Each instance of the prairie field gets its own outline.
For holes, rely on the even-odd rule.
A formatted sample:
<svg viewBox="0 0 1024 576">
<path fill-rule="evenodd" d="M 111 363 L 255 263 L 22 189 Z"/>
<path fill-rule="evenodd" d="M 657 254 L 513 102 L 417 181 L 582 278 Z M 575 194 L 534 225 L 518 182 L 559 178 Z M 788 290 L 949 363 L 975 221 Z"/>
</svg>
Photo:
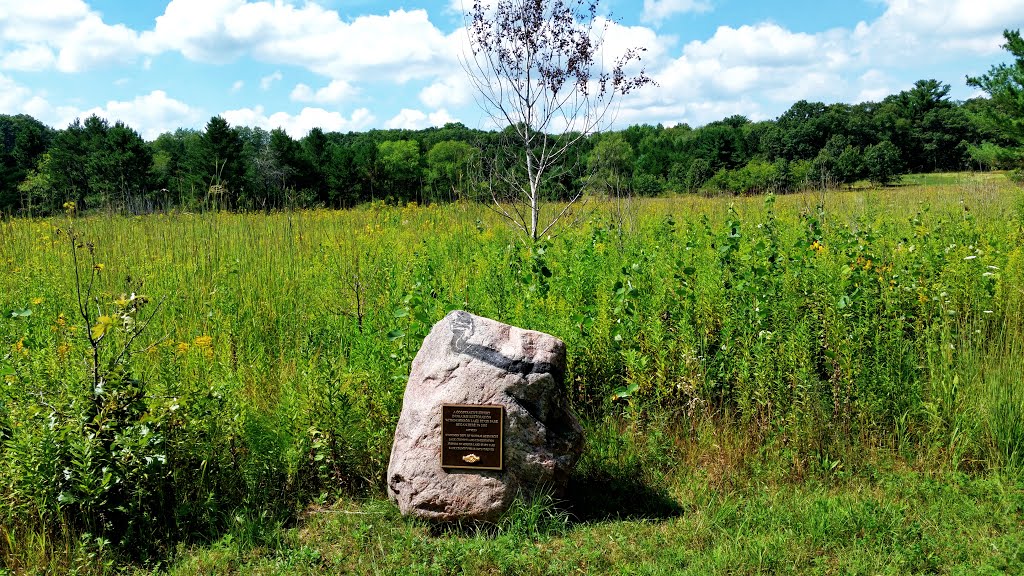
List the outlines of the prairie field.
<svg viewBox="0 0 1024 576">
<path fill-rule="evenodd" d="M 1024 191 L 1001 176 L 951 174 L 909 178 L 904 186 L 747 197 L 590 200 L 555 237 L 531 245 L 486 207 L 471 203 L 398 207 L 375 203 L 344 211 L 164 213 L 138 217 L 75 214 L 0 223 L 0 573 L 283 573 L 547 574 L 804 573 L 810 574 L 1021 573 L 1024 560 Z M 567 394 L 588 431 L 587 447 L 564 501 L 530 495 L 498 526 L 435 527 L 402 519 L 383 497 L 383 479 L 410 363 L 431 325 L 455 308 L 559 336 L 568 346 Z"/>
</svg>

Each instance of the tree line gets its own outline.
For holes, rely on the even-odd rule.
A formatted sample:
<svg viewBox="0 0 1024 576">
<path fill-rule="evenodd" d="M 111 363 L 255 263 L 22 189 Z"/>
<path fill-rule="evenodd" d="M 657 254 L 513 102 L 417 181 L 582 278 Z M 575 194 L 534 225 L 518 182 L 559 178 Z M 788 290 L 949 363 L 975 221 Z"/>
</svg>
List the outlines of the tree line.
<svg viewBox="0 0 1024 576">
<path fill-rule="evenodd" d="M 179 129 L 147 142 L 132 127 L 93 116 L 57 131 L 25 114 L 0 116 L 0 213 L 38 215 L 71 209 L 140 212 L 176 208 L 258 210 L 309 207 L 347 207 L 370 201 L 427 203 L 488 196 L 481 191 L 501 183 L 487 180 L 495 162 L 514 168 L 516 159 L 500 152 L 514 130 L 482 131 L 456 123 L 420 130 L 373 130 L 357 133 L 327 133 L 317 127 L 297 141 L 284 131 L 229 125 L 221 116 L 212 117 L 203 130 Z M 799 101 L 776 119 L 756 122 L 737 115 L 699 127 L 637 125 L 580 139 L 563 134 L 573 142 L 560 177 L 546 184 L 546 199 L 569 199 L 584 189 L 595 194 L 730 193 L 785 192 L 806 188 L 837 187 L 866 179 L 888 185 L 904 173 L 1020 168 L 1024 159 L 1024 92 L 1014 88 L 1024 85 L 1024 46 L 1018 32 L 1006 31 L 1007 47 L 1017 59 L 1015 65 L 994 66 L 989 74 L 967 80 L 989 94 L 962 102 L 949 99 L 950 86 L 935 80 L 920 80 L 911 88 L 877 102 L 853 104 Z"/>
</svg>

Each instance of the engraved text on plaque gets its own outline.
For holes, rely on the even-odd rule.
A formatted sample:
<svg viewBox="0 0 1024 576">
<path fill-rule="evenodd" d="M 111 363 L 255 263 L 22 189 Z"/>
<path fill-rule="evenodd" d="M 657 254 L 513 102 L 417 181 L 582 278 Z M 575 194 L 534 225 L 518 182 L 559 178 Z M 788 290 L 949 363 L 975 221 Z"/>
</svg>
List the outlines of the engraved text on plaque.
<svg viewBox="0 0 1024 576">
<path fill-rule="evenodd" d="M 444 404 L 442 408 L 442 431 L 441 464 L 443 468 L 451 468 L 493 470 L 503 470 L 503 444 L 502 440 L 504 407 L 499 405 L 466 405 Z"/>
</svg>

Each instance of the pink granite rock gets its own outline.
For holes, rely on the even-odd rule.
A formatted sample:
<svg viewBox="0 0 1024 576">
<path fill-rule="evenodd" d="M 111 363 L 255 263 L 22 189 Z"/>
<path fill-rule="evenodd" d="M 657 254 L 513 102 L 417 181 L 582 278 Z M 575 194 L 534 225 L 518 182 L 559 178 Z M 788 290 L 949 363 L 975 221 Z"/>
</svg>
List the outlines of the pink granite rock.
<svg viewBox="0 0 1024 576">
<path fill-rule="evenodd" d="M 583 449 L 583 429 L 568 409 L 564 396 L 565 346 L 561 340 L 540 332 L 525 330 L 456 310 L 435 325 L 414 359 L 392 448 L 387 475 L 387 493 L 404 514 L 432 520 L 496 520 L 510 505 L 518 493 L 542 488 L 561 492 Z M 501 471 L 441 468 L 442 404 L 499 405 L 504 407 L 503 446 L 504 465 Z"/>
</svg>

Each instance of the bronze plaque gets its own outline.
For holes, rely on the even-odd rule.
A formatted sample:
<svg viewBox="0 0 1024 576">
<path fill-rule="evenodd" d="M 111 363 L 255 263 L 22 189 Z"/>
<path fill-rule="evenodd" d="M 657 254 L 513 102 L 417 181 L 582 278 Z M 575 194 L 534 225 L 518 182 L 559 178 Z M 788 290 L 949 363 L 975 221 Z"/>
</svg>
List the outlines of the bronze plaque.
<svg viewBox="0 0 1024 576">
<path fill-rule="evenodd" d="M 503 470 L 503 427 L 504 407 L 500 405 L 465 405 L 443 404 L 442 409 L 442 428 L 441 467 L 446 468 L 491 470 Z"/>
</svg>

